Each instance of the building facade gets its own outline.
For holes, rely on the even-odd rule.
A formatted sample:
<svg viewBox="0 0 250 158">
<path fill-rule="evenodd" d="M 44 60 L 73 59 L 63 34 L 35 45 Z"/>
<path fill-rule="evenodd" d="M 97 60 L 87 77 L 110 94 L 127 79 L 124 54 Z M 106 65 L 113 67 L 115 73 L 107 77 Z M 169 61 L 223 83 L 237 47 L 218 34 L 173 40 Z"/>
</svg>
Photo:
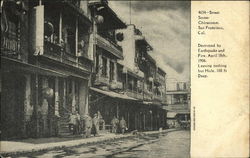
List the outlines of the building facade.
<svg viewBox="0 0 250 158">
<path fill-rule="evenodd" d="M 175 89 L 172 88 L 166 92 L 167 105 L 163 108 L 167 110 L 167 123 L 169 127 L 179 127 L 184 125 L 185 126 L 190 126 L 190 86 L 188 82 L 175 82 L 174 85 L 175 85 Z"/>
<path fill-rule="evenodd" d="M 66 136 L 71 134 L 68 124 L 70 115 L 78 113 L 82 119 L 86 114 L 92 117 L 97 113 L 101 114 L 104 121 L 103 130 L 110 129 L 110 122 L 115 115 L 118 119 L 125 118 L 129 131 L 136 130 L 157 130 L 161 127 L 164 128 L 166 124 L 166 113 L 162 106 L 166 104 L 165 97 L 166 85 L 165 80 L 166 74 L 161 68 L 157 66 L 156 62 L 150 55 L 153 49 L 139 30 L 133 25 L 126 25 L 109 6 L 107 0 L 69 0 L 65 1 L 37 0 L 24 1 L 4 0 L 1 3 L 1 127 L 1 139 L 14 139 L 36 137 Z"/>
<path fill-rule="evenodd" d="M 87 1 L 50 1 L 45 0 L 35 1 L 16 1 L 4 0 L 1 9 L 1 35 L 1 55 L 2 59 L 1 88 L 1 134 L 3 138 L 44 137 L 70 134 L 69 130 L 67 126 L 68 120 L 68 116 L 72 113 L 79 113 L 81 116 L 88 112 L 88 88 L 92 71 L 93 51 L 91 45 L 92 22 L 91 17 L 88 11 Z"/>
</svg>

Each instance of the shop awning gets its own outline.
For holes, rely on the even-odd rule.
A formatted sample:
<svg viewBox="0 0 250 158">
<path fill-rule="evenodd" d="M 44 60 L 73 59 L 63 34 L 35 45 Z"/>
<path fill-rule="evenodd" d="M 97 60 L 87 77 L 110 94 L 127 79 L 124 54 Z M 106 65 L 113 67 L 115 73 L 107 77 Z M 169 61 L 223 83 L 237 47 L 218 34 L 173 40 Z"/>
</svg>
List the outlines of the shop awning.
<svg viewBox="0 0 250 158">
<path fill-rule="evenodd" d="M 90 87 L 90 90 L 92 90 L 99 93 L 109 96 L 109 97 L 122 99 L 129 100 L 137 100 L 137 99 L 130 97 L 126 95 L 117 93 L 112 91 L 107 91 L 92 87 Z"/>
</svg>

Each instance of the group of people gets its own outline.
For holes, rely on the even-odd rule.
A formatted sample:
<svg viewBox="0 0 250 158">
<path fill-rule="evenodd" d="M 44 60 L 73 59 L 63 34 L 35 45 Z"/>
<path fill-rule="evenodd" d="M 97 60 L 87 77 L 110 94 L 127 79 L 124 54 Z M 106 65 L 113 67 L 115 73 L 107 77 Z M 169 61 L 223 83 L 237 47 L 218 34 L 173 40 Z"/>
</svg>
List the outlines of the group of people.
<svg viewBox="0 0 250 158">
<path fill-rule="evenodd" d="M 90 137 L 92 133 L 94 136 L 98 136 L 99 135 L 100 125 L 102 129 L 105 129 L 105 122 L 101 115 L 99 111 L 96 113 L 95 113 L 93 118 L 92 118 L 88 115 L 87 114 L 83 117 L 80 116 L 79 113 L 75 112 L 71 114 L 70 113 L 69 122 L 69 129 L 74 135 L 83 134 L 87 137 Z M 124 134 L 127 129 L 126 121 L 125 120 L 123 116 L 121 119 L 122 120 L 119 120 L 114 116 L 112 120 L 111 121 L 112 130 L 111 131 L 112 133 L 116 133 L 120 132 L 120 133 Z"/>
<path fill-rule="evenodd" d="M 121 133 L 124 134 L 127 129 L 126 121 L 125 121 L 123 116 L 120 121 L 114 116 L 111 122 L 112 129 L 111 132 L 114 133 L 118 133 L 119 129 Z"/>
<path fill-rule="evenodd" d="M 75 113 L 70 114 L 69 121 L 69 129 L 74 135 L 81 134 L 85 134 L 86 137 L 90 137 L 92 133 L 96 136 L 99 135 L 99 128 L 100 124 L 104 124 L 102 125 L 105 126 L 105 123 L 103 119 L 102 118 L 101 114 L 99 112 L 93 115 L 95 116 L 92 118 L 87 114 L 83 117 L 80 116 L 79 113 L 75 112 Z"/>
</svg>

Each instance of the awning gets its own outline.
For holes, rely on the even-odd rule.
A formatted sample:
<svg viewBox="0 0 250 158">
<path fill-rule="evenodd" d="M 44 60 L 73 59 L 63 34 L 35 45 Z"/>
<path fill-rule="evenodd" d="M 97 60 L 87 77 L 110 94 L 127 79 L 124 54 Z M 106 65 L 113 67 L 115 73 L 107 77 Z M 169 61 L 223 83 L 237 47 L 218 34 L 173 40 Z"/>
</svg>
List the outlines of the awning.
<svg viewBox="0 0 250 158">
<path fill-rule="evenodd" d="M 117 93 L 112 91 L 105 91 L 97 88 L 91 87 L 90 86 L 90 90 L 92 90 L 99 93 L 109 96 L 109 97 L 122 99 L 129 100 L 137 100 L 137 99 L 130 97 L 126 95 Z"/>
</svg>

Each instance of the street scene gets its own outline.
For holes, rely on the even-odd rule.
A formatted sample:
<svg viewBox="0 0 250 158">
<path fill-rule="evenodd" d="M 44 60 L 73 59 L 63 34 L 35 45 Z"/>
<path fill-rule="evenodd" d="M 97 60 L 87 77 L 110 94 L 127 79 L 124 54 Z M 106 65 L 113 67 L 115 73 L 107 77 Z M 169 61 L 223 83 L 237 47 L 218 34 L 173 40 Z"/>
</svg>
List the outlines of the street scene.
<svg viewBox="0 0 250 158">
<path fill-rule="evenodd" d="M 49 157 L 64 158 L 62 157 L 68 158 L 73 157 L 96 158 L 150 158 L 155 157 L 166 158 L 170 157 L 187 158 L 189 157 L 190 139 L 190 132 L 183 130 L 176 130 L 178 131 L 173 131 L 166 133 L 159 134 L 155 134 L 150 136 L 144 135 L 137 136 L 133 138 L 125 139 L 113 142 L 106 142 L 98 144 L 92 145 L 84 145 L 70 148 L 66 148 L 58 150 L 45 151 L 33 153 L 15 155 L 12 157 L 21 158 L 40 158 Z"/>
<path fill-rule="evenodd" d="M 152 1 L 124 1 L 90 0 L 1 0 L 1 80 L 0 84 L 1 100 L 1 143 L 0 154 L 5 157 L 103 157 L 111 158 L 126 157 L 189 157 L 190 139 L 190 91 L 190 2 L 166 1 L 160 1 L 156 3 Z M 159 15 L 158 19 L 155 15 Z"/>
</svg>

